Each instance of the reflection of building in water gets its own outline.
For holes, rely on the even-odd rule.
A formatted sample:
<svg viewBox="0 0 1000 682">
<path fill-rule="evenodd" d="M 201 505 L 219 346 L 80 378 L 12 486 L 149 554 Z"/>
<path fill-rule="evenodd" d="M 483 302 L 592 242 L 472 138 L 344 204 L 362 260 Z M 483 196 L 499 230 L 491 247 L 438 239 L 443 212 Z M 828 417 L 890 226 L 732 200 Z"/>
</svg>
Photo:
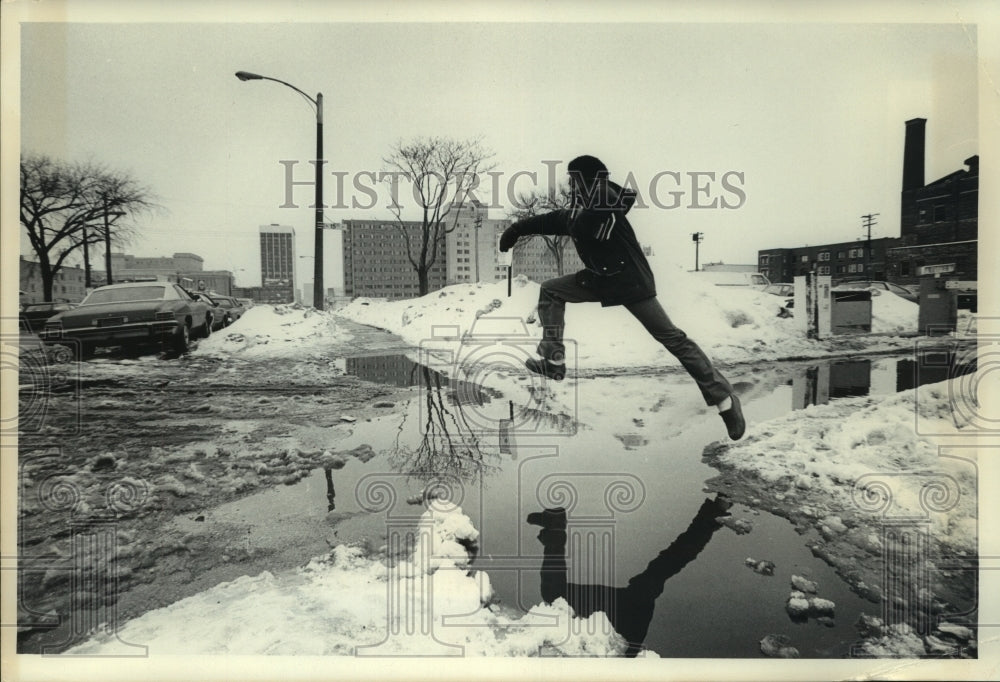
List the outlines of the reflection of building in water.
<svg viewBox="0 0 1000 682">
<path fill-rule="evenodd" d="M 808 368 L 793 378 L 793 409 L 803 409 L 811 405 L 825 405 L 832 399 L 868 395 L 871 384 L 871 362 L 866 360 L 824 364 Z"/>
<path fill-rule="evenodd" d="M 346 358 L 346 373 L 374 383 L 378 383 L 402 387 L 408 387 L 422 384 L 422 376 L 418 369 L 419 365 L 410 360 L 403 354 L 379 356 L 351 358 Z M 442 385 L 447 385 L 447 378 L 442 376 Z"/>
<path fill-rule="evenodd" d="M 834 363 L 830 367 L 830 398 L 836 398 L 862 396 L 868 395 L 871 383 L 871 361 L 867 360 Z"/>
<path fill-rule="evenodd" d="M 970 373 L 975 371 L 977 366 L 974 352 L 970 352 L 967 358 L 954 350 L 944 349 L 922 349 L 918 352 L 916 360 L 912 359 L 900 360 L 896 367 L 896 391 L 908 390 L 922 385 L 941 382 Z"/>
<path fill-rule="evenodd" d="M 411 360 L 404 354 L 350 358 L 346 358 L 345 373 L 367 381 L 400 387 L 425 386 L 430 390 L 445 388 L 451 389 L 446 397 L 451 402 L 481 405 L 489 402 L 491 398 L 503 397 L 500 392 L 477 383 L 459 380 L 453 381 L 446 375 Z"/>
<path fill-rule="evenodd" d="M 833 399 L 869 395 L 885 395 L 908 390 L 927 384 L 940 382 L 976 371 L 975 357 L 971 357 L 971 362 L 963 362 L 964 356 L 954 350 L 944 349 L 920 349 L 916 359 L 902 359 L 894 358 L 875 361 L 864 360 L 827 363 L 802 369 L 791 380 L 793 400 L 793 409 L 803 409 L 811 405 L 823 405 Z"/>
</svg>

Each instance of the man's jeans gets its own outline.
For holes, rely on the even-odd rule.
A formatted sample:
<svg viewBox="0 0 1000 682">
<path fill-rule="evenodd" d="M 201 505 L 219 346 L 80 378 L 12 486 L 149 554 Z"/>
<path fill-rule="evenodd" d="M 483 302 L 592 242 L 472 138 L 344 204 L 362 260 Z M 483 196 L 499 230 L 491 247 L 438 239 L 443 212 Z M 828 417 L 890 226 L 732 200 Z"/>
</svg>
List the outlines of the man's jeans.
<svg viewBox="0 0 1000 682">
<path fill-rule="evenodd" d="M 717 405 L 734 392 L 732 386 L 714 367 L 702 350 L 680 329 L 673 324 L 654 296 L 642 301 L 625 305 L 628 310 L 645 328 L 650 334 L 678 359 L 697 384 L 707 405 Z M 548 360 L 565 361 L 563 338 L 565 323 L 565 303 L 571 303 L 600 301 L 595 291 L 577 285 L 574 273 L 545 281 L 541 286 L 538 307 L 538 313 L 543 329 L 543 338 L 538 347 L 539 354 Z"/>
</svg>

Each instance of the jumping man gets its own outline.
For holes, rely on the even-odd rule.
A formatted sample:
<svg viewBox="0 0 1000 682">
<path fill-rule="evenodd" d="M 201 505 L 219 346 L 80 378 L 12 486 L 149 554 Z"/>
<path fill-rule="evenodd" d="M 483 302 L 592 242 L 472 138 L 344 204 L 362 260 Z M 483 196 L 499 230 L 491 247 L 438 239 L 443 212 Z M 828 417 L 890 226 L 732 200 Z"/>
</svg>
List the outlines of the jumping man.
<svg viewBox="0 0 1000 682">
<path fill-rule="evenodd" d="M 678 359 L 697 384 L 707 404 L 717 406 L 731 439 L 738 440 L 744 435 L 745 425 L 740 403 L 730 384 L 718 371 L 697 344 L 673 324 L 657 300 L 653 274 L 631 227 L 625 216 L 636 199 L 636 193 L 609 181 L 606 166 L 594 156 L 580 156 L 569 163 L 568 172 L 573 199 L 571 208 L 558 210 L 514 223 L 501 235 L 500 251 L 508 251 L 522 235 L 570 235 L 585 268 L 577 273 L 548 280 L 541 285 L 538 308 L 544 335 L 537 348 L 541 359 L 529 359 L 525 363 L 529 370 L 557 381 L 565 377 L 564 320 L 566 303 L 599 302 L 604 306 L 624 305 L 652 336 Z"/>
</svg>

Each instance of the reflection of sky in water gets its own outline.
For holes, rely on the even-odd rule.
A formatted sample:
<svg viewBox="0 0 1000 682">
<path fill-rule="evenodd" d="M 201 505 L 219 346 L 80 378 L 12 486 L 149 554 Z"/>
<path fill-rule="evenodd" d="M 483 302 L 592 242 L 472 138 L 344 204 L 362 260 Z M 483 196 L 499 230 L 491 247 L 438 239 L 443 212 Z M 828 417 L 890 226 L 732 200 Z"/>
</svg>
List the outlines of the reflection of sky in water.
<svg viewBox="0 0 1000 682">
<path fill-rule="evenodd" d="M 670 407 L 658 413 L 644 412 L 644 423 L 631 434 L 615 434 L 584 424 L 567 424 L 549 416 L 545 424 L 527 407 L 467 386 L 449 384 L 445 377 L 399 355 L 348 364 L 348 371 L 366 379 L 399 386 L 427 387 L 405 405 L 405 412 L 354 424 L 352 435 L 337 445 L 340 451 L 368 443 L 380 454 L 367 464 L 354 460 L 332 474 L 338 512 L 361 511 L 369 505 L 366 493 L 376 481 L 388 481 L 395 493 L 393 511 L 380 512 L 414 519 L 424 507 L 406 503 L 419 497 L 426 481 L 442 477 L 455 500 L 481 532 L 475 567 L 488 573 L 502 606 L 523 610 L 542 601 L 541 567 L 545 544 L 538 539 L 539 528 L 525 523 L 527 515 L 547 507 L 566 506 L 570 523 L 568 583 L 592 586 L 576 589 L 575 597 L 590 599 L 621 593 L 632 578 L 650 583 L 627 594 L 636 622 L 649 618 L 644 645 L 665 656 L 758 657 L 760 638 L 773 633 L 786 633 L 805 656 L 846 656 L 857 635 L 853 625 L 862 611 L 878 615 L 880 607 L 856 597 L 825 563 L 814 557 L 787 521 L 737 506 L 732 514 L 753 524 L 753 531 L 741 536 L 726 527 L 707 533 L 701 542 L 693 542 L 706 499 L 701 485 L 716 472 L 700 461 L 703 446 L 719 438 L 718 425 L 706 415 L 678 429 L 670 420 Z M 813 404 L 854 396 L 886 395 L 958 373 L 945 362 L 889 358 L 786 364 L 734 380 L 748 410 L 764 420 Z M 833 627 L 791 623 L 784 609 L 793 572 L 819 582 L 819 596 L 837 603 Z M 327 511 L 329 489 L 322 469 L 300 483 L 271 495 L 268 508 L 309 505 L 313 515 Z M 776 563 L 775 576 L 761 576 L 744 565 L 747 556 Z M 683 390 L 686 375 L 663 376 L 664 391 Z"/>
</svg>

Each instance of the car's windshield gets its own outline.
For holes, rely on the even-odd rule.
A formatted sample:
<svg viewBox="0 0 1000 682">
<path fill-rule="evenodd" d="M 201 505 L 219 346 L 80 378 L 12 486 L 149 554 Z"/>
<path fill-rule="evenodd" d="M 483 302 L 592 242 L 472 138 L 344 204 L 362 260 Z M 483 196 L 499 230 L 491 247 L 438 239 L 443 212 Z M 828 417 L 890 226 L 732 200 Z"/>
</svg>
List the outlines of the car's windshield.
<svg viewBox="0 0 1000 682">
<path fill-rule="evenodd" d="M 89 305 L 121 302 L 155 300 L 164 299 L 165 286 L 143 286 L 141 287 L 129 287 L 95 290 L 83 301 L 81 305 Z"/>
</svg>

